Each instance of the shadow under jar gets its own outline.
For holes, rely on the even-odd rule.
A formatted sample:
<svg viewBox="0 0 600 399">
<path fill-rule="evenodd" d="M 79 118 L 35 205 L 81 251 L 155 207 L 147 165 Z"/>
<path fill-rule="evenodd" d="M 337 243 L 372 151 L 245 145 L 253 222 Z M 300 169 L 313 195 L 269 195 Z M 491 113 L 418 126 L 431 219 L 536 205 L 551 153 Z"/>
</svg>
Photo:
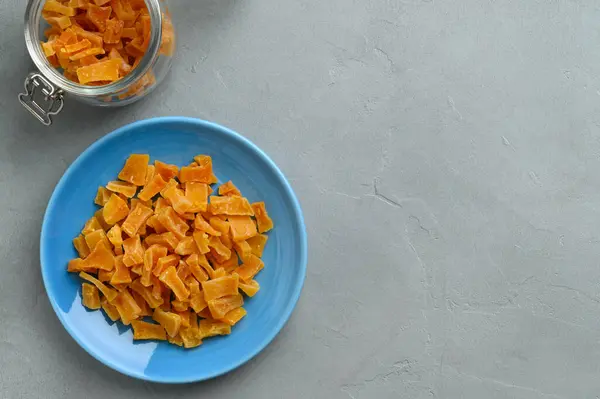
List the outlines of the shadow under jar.
<svg viewBox="0 0 600 399">
<path fill-rule="evenodd" d="M 26 10 L 24 31 L 27 50 L 38 71 L 30 73 L 25 80 L 25 92 L 18 95 L 20 103 L 45 125 L 52 125 L 52 117 L 62 110 L 65 98 L 71 98 L 93 106 L 110 107 L 128 105 L 148 95 L 165 77 L 171 66 L 172 57 L 175 49 L 175 35 L 167 5 L 165 0 L 144 0 L 150 20 L 150 31 L 148 45 L 137 65 L 126 75 L 111 83 L 96 86 L 80 84 L 66 78 L 61 69 L 52 65 L 44 53 L 41 42 L 45 39 L 42 35 L 45 22 L 42 18 L 42 13 L 46 0 L 29 0 Z M 170 35 L 163 34 L 167 28 Z"/>
</svg>

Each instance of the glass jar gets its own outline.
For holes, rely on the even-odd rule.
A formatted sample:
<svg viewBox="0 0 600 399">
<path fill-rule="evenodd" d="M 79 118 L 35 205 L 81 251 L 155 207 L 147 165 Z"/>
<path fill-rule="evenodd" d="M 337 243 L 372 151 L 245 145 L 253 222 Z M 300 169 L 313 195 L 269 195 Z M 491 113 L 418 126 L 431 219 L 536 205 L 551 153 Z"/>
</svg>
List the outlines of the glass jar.
<svg viewBox="0 0 600 399">
<path fill-rule="evenodd" d="M 109 84 L 98 86 L 83 85 L 69 80 L 55 67 L 48 60 L 41 46 L 43 27 L 42 11 L 46 0 L 29 0 L 25 15 L 25 35 L 26 45 L 30 56 L 38 70 L 29 74 L 25 81 L 25 92 L 18 95 L 21 104 L 26 108 L 45 125 L 52 124 L 52 117 L 60 112 L 63 108 L 65 96 L 94 106 L 112 107 L 130 104 L 146 96 L 163 80 L 170 68 L 175 45 L 175 37 L 170 16 L 165 0 L 145 0 L 150 20 L 150 37 L 148 46 L 138 65 L 123 77 Z M 168 37 L 162 33 L 166 27 L 172 32 Z"/>
</svg>

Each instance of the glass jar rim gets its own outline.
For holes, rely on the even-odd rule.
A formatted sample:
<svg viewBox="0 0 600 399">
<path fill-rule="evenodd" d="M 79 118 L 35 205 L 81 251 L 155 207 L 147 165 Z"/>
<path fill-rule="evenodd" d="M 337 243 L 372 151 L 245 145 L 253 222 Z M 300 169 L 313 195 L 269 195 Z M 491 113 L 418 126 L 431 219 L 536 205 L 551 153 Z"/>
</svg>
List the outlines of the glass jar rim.
<svg viewBox="0 0 600 399">
<path fill-rule="evenodd" d="M 88 86 L 76 83 L 67 79 L 54 67 L 50 64 L 43 52 L 40 42 L 39 28 L 42 9 L 41 5 L 47 0 L 29 0 L 25 14 L 25 27 L 24 31 L 27 50 L 35 65 L 42 75 L 48 79 L 51 83 L 68 93 L 73 95 L 86 97 L 110 95 L 128 88 L 132 84 L 145 75 L 151 67 L 158 55 L 162 38 L 162 15 L 159 0 L 144 0 L 148 9 L 150 20 L 150 38 L 147 50 L 136 68 L 119 80 L 103 86 Z"/>
</svg>

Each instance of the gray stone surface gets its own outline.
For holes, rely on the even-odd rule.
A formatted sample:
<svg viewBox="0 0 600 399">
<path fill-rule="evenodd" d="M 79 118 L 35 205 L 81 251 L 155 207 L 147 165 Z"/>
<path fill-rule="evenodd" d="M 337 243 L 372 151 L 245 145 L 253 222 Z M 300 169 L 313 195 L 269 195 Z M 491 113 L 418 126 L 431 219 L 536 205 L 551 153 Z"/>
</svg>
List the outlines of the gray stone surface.
<svg viewBox="0 0 600 399">
<path fill-rule="evenodd" d="M 370 398 L 534 398 L 598 398 L 600 342 L 600 211 L 600 9 L 595 1 L 367 0 L 174 0 L 172 8 L 179 35 L 179 52 L 169 80 L 149 99 L 123 109 L 101 110 L 69 102 L 53 127 L 44 129 L 15 101 L 30 64 L 22 39 L 23 0 L 0 1 L 0 229 L 0 397 L 5 398 Z M 216 380 L 184 386 L 162 386 L 130 379 L 110 370 L 86 354 L 64 331 L 47 301 L 39 272 L 38 241 L 43 210 L 57 180 L 78 154 L 101 135 L 134 120 L 161 115 L 189 115 L 216 121 L 239 131 L 266 150 L 289 177 L 304 208 L 309 236 L 309 266 L 304 292 L 290 321 L 270 347 L 242 368 Z"/>
</svg>

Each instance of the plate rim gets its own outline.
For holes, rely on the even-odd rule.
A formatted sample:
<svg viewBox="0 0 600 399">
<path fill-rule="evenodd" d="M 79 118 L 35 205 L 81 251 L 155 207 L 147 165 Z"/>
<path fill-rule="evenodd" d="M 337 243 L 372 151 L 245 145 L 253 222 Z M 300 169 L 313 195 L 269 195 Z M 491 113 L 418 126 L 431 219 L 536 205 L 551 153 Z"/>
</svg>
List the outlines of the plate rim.
<svg viewBox="0 0 600 399">
<path fill-rule="evenodd" d="M 179 384 L 205 381 L 225 374 L 238 368 L 253 358 L 265 349 L 280 332 L 291 316 L 298 302 L 306 277 L 308 251 L 306 226 L 300 204 L 289 182 L 283 173 L 271 158 L 253 142 L 233 130 L 216 123 L 197 118 L 181 116 L 166 116 L 149 118 L 133 122 L 120 127 L 101 137 L 88 146 L 66 169 L 53 190 L 45 210 L 42 222 L 40 238 L 40 267 L 45 291 L 54 312 L 65 329 L 81 348 L 104 365 L 132 378 L 159 383 L 172 384 Z M 178 123 L 198 126 L 212 130 L 229 137 L 256 154 L 275 174 L 282 184 L 286 194 L 291 199 L 294 213 L 300 228 L 300 259 L 299 263 L 301 278 L 294 284 L 290 303 L 284 311 L 283 315 L 270 333 L 266 335 L 255 349 L 231 364 L 217 370 L 187 378 L 171 377 L 156 377 L 150 378 L 146 375 L 131 372 L 117 364 L 109 361 L 80 340 L 78 335 L 74 333 L 69 324 L 63 317 L 55 298 L 49 294 L 47 269 L 44 265 L 48 263 L 44 242 L 47 242 L 49 216 L 54 210 L 57 205 L 56 200 L 58 193 L 63 191 L 63 187 L 70 176 L 89 155 L 94 150 L 114 138 L 125 134 L 132 129 L 152 125 Z"/>
</svg>

